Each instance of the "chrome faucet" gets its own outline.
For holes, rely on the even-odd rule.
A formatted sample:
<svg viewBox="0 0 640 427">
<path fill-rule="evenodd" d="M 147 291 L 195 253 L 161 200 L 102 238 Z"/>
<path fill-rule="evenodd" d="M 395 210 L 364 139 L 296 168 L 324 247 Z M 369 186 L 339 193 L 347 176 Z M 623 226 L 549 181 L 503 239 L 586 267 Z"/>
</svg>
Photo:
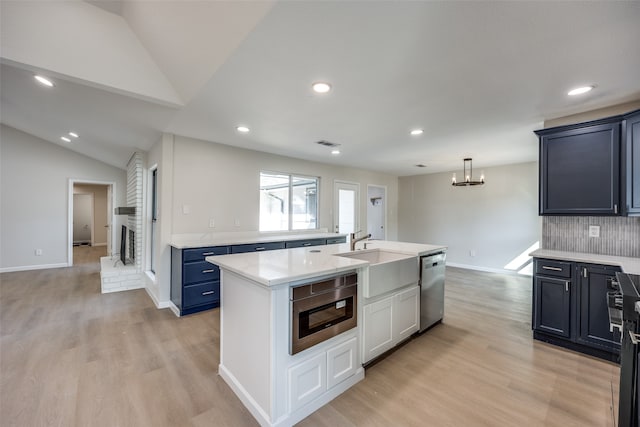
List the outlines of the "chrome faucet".
<svg viewBox="0 0 640 427">
<path fill-rule="evenodd" d="M 367 239 L 371 237 L 371 234 L 368 234 L 363 236 L 359 238 L 356 238 L 356 233 L 350 233 L 350 245 L 351 251 L 355 251 L 355 244 L 360 241 Z"/>
</svg>

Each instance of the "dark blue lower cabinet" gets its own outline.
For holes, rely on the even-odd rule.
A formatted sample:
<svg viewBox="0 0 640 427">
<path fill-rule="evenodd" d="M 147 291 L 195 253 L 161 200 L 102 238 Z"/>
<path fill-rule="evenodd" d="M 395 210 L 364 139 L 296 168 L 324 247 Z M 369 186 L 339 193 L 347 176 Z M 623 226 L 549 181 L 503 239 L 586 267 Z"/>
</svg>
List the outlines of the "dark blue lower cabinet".
<svg viewBox="0 0 640 427">
<path fill-rule="evenodd" d="M 285 242 L 267 242 L 263 243 L 249 244 L 235 245 L 231 246 L 231 253 L 233 254 L 238 253 L 255 252 L 272 250 L 281 249 L 285 249 Z"/>
<path fill-rule="evenodd" d="M 540 331 L 569 339 L 571 335 L 571 281 L 567 279 L 540 276 L 536 276 L 534 284 L 534 307 L 533 326 L 534 330 Z"/>
</svg>

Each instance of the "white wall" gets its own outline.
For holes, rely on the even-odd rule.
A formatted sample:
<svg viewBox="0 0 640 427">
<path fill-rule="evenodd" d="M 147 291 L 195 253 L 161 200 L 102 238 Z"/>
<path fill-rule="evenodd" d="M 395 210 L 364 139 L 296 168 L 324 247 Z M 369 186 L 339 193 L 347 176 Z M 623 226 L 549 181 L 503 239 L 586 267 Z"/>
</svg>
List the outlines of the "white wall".
<svg viewBox="0 0 640 427">
<path fill-rule="evenodd" d="M 124 205 L 125 199 L 126 178 L 125 171 L 84 156 L 10 127 L 0 125 L 0 271 L 63 266 L 67 265 L 68 237 L 68 203 L 69 179 L 77 179 L 83 181 L 116 181 L 115 195 L 116 205 Z M 35 256 L 35 249 L 43 249 L 42 256 Z"/>
<path fill-rule="evenodd" d="M 456 265 L 480 269 L 502 271 L 508 263 L 541 238 L 541 221 L 538 215 L 538 173 L 537 162 L 531 162 L 483 169 L 487 184 L 482 186 L 466 187 L 452 187 L 451 182 L 452 173 L 444 173 L 403 177 L 399 178 L 399 240 L 404 241 L 448 245 L 447 263 Z M 470 256 L 470 251 L 475 251 L 475 256 Z"/>
</svg>

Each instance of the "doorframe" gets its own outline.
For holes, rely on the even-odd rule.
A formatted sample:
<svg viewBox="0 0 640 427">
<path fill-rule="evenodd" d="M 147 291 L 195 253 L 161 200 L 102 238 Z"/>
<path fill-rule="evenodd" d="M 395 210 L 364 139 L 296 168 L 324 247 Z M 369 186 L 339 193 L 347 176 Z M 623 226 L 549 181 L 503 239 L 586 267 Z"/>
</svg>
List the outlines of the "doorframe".
<svg viewBox="0 0 640 427">
<path fill-rule="evenodd" d="M 384 233 L 383 240 L 387 240 L 388 220 L 388 190 L 386 185 L 367 184 L 367 201 L 369 201 L 369 190 L 371 187 L 382 188 L 384 193 L 383 197 L 384 205 Z M 369 218 L 367 213 L 367 229 L 369 226 Z M 368 210 L 368 203 L 367 206 L 367 212 Z"/>
<path fill-rule="evenodd" d="M 68 200 L 67 239 L 67 266 L 69 267 L 73 266 L 73 190 L 75 184 L 104 185 L 111 187 L 111 200 L 107 199 L 107 207 L 111 206 L 111 207 L 115 206 L 116 188 L 116 181 L 103 181 L 74 178 L 70 178 L 68 182 Z M 107 217 L 111 219 L 110 223 L 111 225 L 111 246 L 113 247 L 115 240 L 115 213 L 113 209 L 108 213 Z M 107 247 L 107 253 L 112 252 L 112 248 Z M 109 194 L 109 188 L 106 193 Z"/>
<path fill-rule="evenodd" d="M 351 185 L 356 187 L 356 196 L 354 214 L 354 232 L 358 232 L 360 225 L 360 210 L 361 212 L 360 201 L 361 197 L 360 196 L 361 191 L 359 182 L 347 181 L 346 180 L 334 179 L 333 188 L 333 232 L 340 232 L 335 230 L 338 225 L 339 203 L 339 193 L 340 192 L 336 191 L 339 184 L 344 184 Z"/>
</svg>

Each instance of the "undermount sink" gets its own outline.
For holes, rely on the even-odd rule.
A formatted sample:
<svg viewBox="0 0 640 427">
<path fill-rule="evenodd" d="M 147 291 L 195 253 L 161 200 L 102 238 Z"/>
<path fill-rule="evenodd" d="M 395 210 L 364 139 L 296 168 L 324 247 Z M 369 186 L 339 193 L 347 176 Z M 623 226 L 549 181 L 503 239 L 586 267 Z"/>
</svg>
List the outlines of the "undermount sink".
<svg viewBox="0 0 640 427">
<path fill-rule="evenodd" d="M 365 281 L 363 289 L 363 297 L 370 298 L 418 282 L 419 276 L 419 262 L 417 256 L 409 255 L 376 248 L 377 249 L 360 250 L 344 253 L 336 254 L 337 256 L 353 258 L 369 262 L 369 279 Z"/>
</svg>

